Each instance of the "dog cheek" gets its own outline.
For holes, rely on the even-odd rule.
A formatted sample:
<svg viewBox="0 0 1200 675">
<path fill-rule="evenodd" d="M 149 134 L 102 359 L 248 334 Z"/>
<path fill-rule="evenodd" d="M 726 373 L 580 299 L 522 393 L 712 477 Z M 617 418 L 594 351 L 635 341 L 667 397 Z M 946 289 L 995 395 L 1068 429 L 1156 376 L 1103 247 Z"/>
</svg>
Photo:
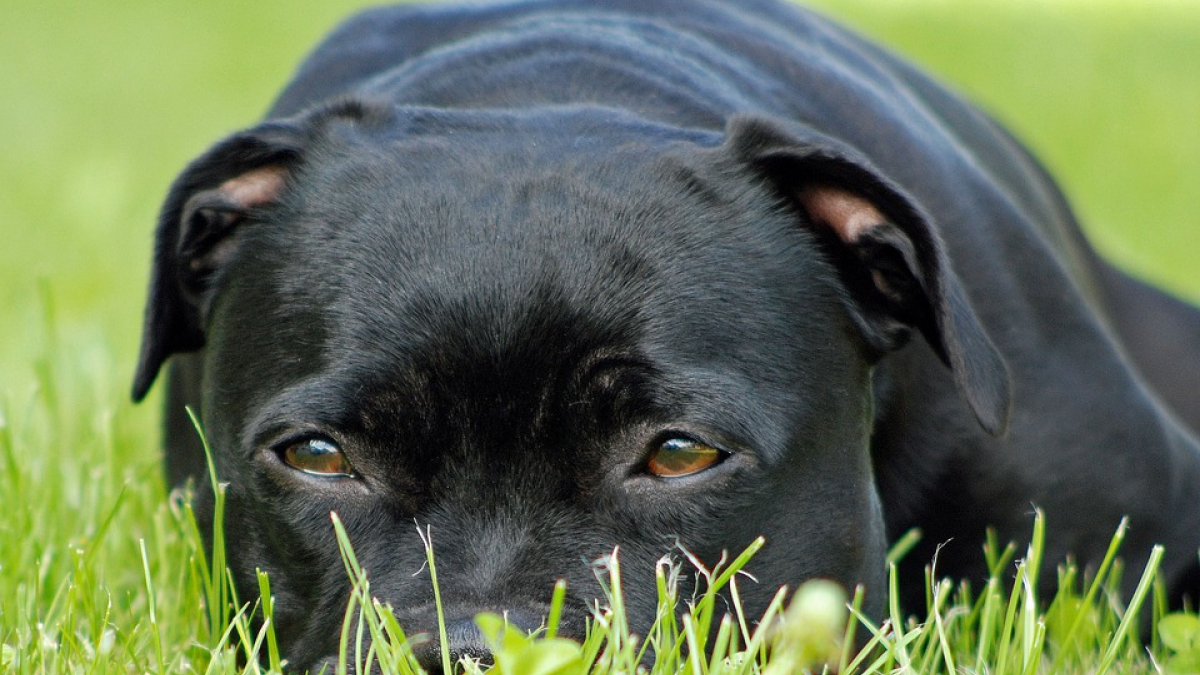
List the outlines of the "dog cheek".
<svg viewBox="0 0 1200 675">
<path fill-rule="evenodd" d="M 260 570 L 267 573 L 275 600 L 275 619 L 281 644 L 295 644 L 297 653 L 307 653 L 317 645 L 334 646 L 341 626 L 328 622 L 328 617 L 342 615 L 348 598 L 349 582 L 339 556 L 327 505 L 313 502 L 291 510 L 282 494 L 252 488 L 238 481 L 228 483 L 225 508 L 225 535 L 228 564 L 233 573 L 239 597 L 257 598 L 258 582 L 256 573 Z M 264 499 L 263 494 L 270 494 L 274 499 Z"/>
<path fill-rule="evenodd" d="M 781 490 L 775 508 L 764 509 L 762 526 L 767 542 L 764 551 L 752 562 L 749 570 L 765 587 L 776 588 L 782 584 L 793 585 L 807 578 L 824 578 L 836 581 L 849 590 L 862 583 L 867 591 L 867 606 L 880 609 L 884 593 L 884 567 L 881 563 L 886 554 L 886 536 L 879 496 L 869 476 L 847 475 L 832 484 L 795 488 L 789 493 Z"/>
</svg>

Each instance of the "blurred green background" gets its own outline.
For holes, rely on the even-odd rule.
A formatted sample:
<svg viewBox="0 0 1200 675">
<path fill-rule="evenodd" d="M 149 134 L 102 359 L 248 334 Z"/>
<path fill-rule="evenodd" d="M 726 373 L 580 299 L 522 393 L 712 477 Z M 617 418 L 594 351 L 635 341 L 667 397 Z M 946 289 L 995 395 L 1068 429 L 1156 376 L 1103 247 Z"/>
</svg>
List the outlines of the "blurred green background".
<svg viewBox="0 0 1200 675">
<path fill-rule="evenodd" d="M 334 22 L 360 3 L 352 0 L 290 0 L 286 2 L 140 0 L 88 3 L 75 0 L 8 0 L 0 14 L 0 319 L 0 388 L 16 412 L 29 398 L 39 366 L 82 373 L 95 403 L 122 410 L 136 352 L 155 212 L 169 182 L 183 164 L 220 136 L 257 119 L 303 54 Z M 982 104 L 1012 128 L 1057 173 L 1097 245 L 1126 268 L 1200 302 L 1200 15 L 1200 3 L 1187 0 L 1008 0 L 818 0 L 824 10 L 911 57 Z M 157 405 L 131 413 L 150 429 Z"/>
</svg>

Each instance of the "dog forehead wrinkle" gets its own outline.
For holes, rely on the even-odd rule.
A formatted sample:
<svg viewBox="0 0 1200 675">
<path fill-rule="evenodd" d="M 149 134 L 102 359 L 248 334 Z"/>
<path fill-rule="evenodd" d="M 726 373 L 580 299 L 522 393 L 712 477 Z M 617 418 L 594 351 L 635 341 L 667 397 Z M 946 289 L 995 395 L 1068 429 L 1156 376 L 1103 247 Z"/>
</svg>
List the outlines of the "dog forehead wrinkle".
<svg viewBox="0 0 1200 675">
<path fill-rule="evenodd" d="M 653 270 L 627 248 L 612 245 L 628 237 L 619 232 L 634 227 L 629 206 L 614 205 L 612 196 L 596 190 L 589 194 L 577 184 L 559 187 L 560 181 L 538 176 L 513 185 L 467 186 L 449 196 L 443 187 L 423 186 L 399 200 L 389 212 L 370 214 L 371 223 L 350 223 L 325 250 L 334 286 L 339 286 L 334 308 L 338 325 L 374 325 L 372 339 L 392 333 L 426 332 L 425 324 L 454 310 L 472 324 L 488 314 L 523 313 L 519 305 L 536 301 L 549 285 L 581 306 L 590 305 L 609 313 L 620 297 L 629 307 L 643 303 Z M 538 204 L 493 204 L 491 210 L 472 206 L 515 194 Z M 514 209 L 526 217 L 513 218 Z"/>
<path fill-rule="evenodd" d="M 439 439 L 431 447 L 422 442 L 408 445 L 406 452 L 437 453 L 447 457 L 482 452 L 481 457 L 508 456 L 543 430 L 546 422 L 578 377 L 577 370 L 597 352 L 624 352 L 637 342 L 637 323 L 631 316 L 612 322 L 579 311 L 549 288 L 538 299 L 521 307 L 499 307 L 474 302 L 447 306 L 440 297 L 433 306 L 408 306 L 408 322 L 402 330 L 385 322 L 375 324 L 375 333 L 363 333 L 361 325 L 333 342 L 331 361 L 356 363 L 353 372 L 370 386 L 355 398 L 369 417 L 386 429 L 398 415 L 421 418 L 417 426 L 423 437 Z M 421 316 L 420 326 L 410 327 L 413 313 Z M 465 475 L 486 471 L 486 467 L 473 467 Z"/>
<path fill-rule="evenodd" d="M 420 138 L 415 147 L 383 153 L 374 148 L 364 160 L 335 156 L 327 162 L 315 161 L 303 178 L 297 207 L 314 224 L 294 235 L 300 246 L 315 247 L 333 270 L 342 268 L 355 273 L 340 275 L 360 284 L 365 282 L 402 291 L 406 285 L 440 271 L 445 278 L 486 279 L 507 268 L 528 264 L 527 252 L 551 249 L 559 256 L 570 254 L 563 263 L 577 268 L 591 232 L 642 229 L 687 209 L 687 203 L 672 203 L 663 196 L 680 192 L 676 187 L 653 188 L 664 181 L 655 163 L 657 142 L 590 153 L 586 148 L 563 149 L 561 141 L 511 147 L 512 139 L 493 148 L 493 137 L 479 147 L 459 142 L 442 147 L 437 139 Z M 479 166 L 489 167 L 481 177 Z"/>
</svg>

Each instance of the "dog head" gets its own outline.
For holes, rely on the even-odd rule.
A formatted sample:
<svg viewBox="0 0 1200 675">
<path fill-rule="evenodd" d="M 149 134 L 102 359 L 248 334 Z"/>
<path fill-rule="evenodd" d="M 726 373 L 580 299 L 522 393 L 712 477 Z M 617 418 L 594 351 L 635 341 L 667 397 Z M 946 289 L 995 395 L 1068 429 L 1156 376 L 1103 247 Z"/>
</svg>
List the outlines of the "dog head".
<svg viewBox="0 0 1200 675">
<path fill-rule="evenodd" d="M 567 579 L 570 591 L 563 633 L 581 635 L 587 605 L 601 593 L 589 563 L 619 547 L 628 587 L 649 589 L 655 561 L 683 546 L 708 563 L 764 534 L 768 544 L 747 569 L 759 580 L 741 593 L 752 611 L 761 610 L 779 586 L 818 576 L 867 586 L 870 603 L 882 603 L 885 537 L 870 453 L 873 366 L 916 331 L 942 356 L 982 425 L 994 431 L 1004 427 L 1007 396 L 1005 370 L 965 300 L 927 216 L 866 162 L 829 140 L 755 118 L 734 120 L 723 134 L 670 129 L 601 109 L 492 113 L 415 110 L 348 102 L 237 133 L 198 158 L 176 181 L 162 212 L 135 399 L 143 396 L 170 354 L 200 350 L 201 416 L 227 496 L 226 527 L 229 562 L 242 588 L 251 588 L 255 567 L 271 574 L 279 634 L 293 665 L 306 666 L 335 652 L 349 586 L 330 525 L 330 511 L 342 519 L 378 598 L 392 604 L 409 634 L 435 631 L 434 604 L 417 527 L 431 531 L 442 596 L 458 653 L 478 651 L 479 638 L 466 624 L 477 611 L 506 611 L 513 622 L 534 629 L 543 618 L 555 579 Z M 652 594 L 628 593 L 631 622 L 644 628 L 654 619 Z"/>
</svg>

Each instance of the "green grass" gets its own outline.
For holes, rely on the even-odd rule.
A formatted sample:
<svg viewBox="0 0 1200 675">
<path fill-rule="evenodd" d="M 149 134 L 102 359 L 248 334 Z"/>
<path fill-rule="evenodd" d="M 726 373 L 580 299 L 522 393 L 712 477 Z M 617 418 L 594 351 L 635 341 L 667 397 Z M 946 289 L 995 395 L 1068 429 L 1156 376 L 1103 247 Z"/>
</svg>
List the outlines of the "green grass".
<svg viewBox="0 0 1200 675">
<path fill-rule="evenodd" d="M 310 43 L 356 3 L 347 1 L 166 3 L 139 0 L 105 3 L 9 0 L 0 21 L 0 100 L 0 313 L 5 328 L 0 353 L 0 673 L 240 672 L 238 654 L 255 653 L 274 663 L 269 633 L 259 635 L 243 615 L 230 625 L 221 594 L 229 591 L 202 556 L 188 512 L 166 500 L 158 457 L 158 399 L 135 409 L 125 399 L 136 351 L 154 213 L 172 175 L 217 136 L 255 120 Z M 1200 301 L 1200 220 L 1194 215 L 1200 166 L 1200 91 L 1196 84 L 1200 6 L 1186 2 L 976 2 L 821 0 L 820 5 L 917 60 L 981 102 L 1025 138 L 1060 177 L 1101 250 L 1137 272 Z M 1128 631 L 1115 640 L 1123 614 L 1101 584 L 1084 586 L 1038 611 L 1023 583 L 1012 597 L 1004 589 L 1018 569 L 1011 560 L 996 566 L 997 582 L 983 589 L 930 584 L 937 611 L 880 637 L 882 668 L 911 664 L 913 673 L 947 672 L 949 665 L 975 672 L 1092 672 L 1111 654 L 1110 672 L 1151 672 L 1152 666 Z M 607 654 L 596 672 L 628 672 L 641 643 L 624 634 L 616 613 L 599 616 L 594 639 L 577 659 L 562 642 L 526 642 L 521 636 L 499 635 L 513 653 L 504 672 L 533 673 L 532 666 L 563 658 L 576 673 L 589 654 Z M 761 669 L 761 652 L 703 664 L 677 647 L 708 634 L 705 625 L 678 625 L 654 635 L 660 671 L 716 674 Z M 1181 616 L 1165 622 L 1162 643 L 1152 647 L 1158 661 L 1199 661 L 1197 618 Z M 802 661 L 814 641 L 783 633 L 759 639 Z M 743 648 L 757 636 L 748 618 L 730 623 L 727 635 Z M 658 589 L 625 589 L 625 593 L 660 593 L 672 601 L 666 571 Z M 385 633 L 394 629 L 366 595 L 362 599 Z"/>
</svg>

